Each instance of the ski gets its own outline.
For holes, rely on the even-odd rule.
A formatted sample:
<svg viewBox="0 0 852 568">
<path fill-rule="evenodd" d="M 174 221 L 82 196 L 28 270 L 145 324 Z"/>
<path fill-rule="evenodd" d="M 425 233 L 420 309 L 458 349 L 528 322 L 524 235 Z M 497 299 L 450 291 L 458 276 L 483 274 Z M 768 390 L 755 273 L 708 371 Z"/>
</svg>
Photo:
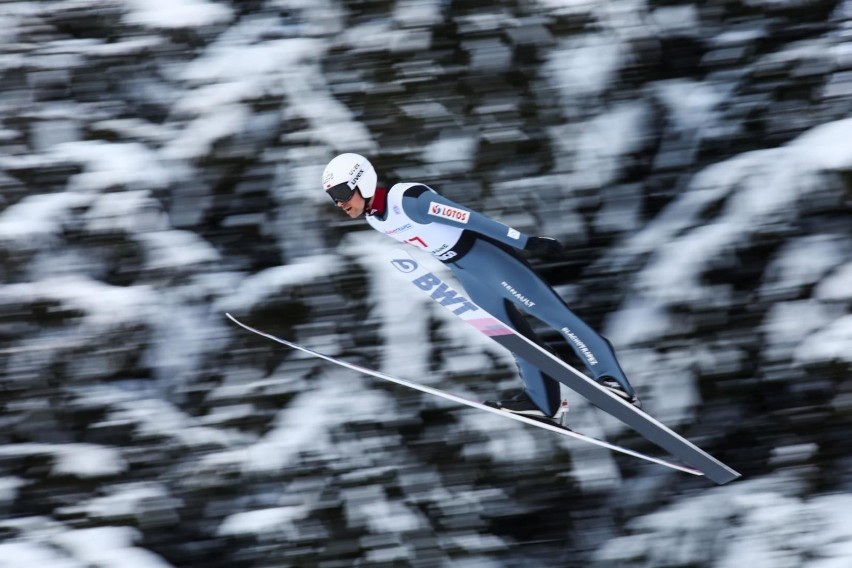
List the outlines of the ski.
<svg viewBox="0 0 852 568">
<path fill-rule="evenodd" d="M 548 375 L 564 384 L 650 441 L 661 447 L 679 460 L 699 470 L 709 479 L 721 485 L 738 478 L 740 474 L 668 428 L 658 421 L 600 385 L 579 371 L 504 324 L 451 287 L 438 276 L 422 266 L 404 250 L 395 249 L 387 254 L 388 260 L 405 278 L 433 300 L 517 356 L 536 366 Z"/>
<path fill-rule="evenodd" d="M 701 477 L 702 472 L 693 468 L 670 461 L 651 456 L 635 451 L 565 428 L 487 406 L 481 403 L 444 391 L 402 379 L 321 353 L 304 346 L 297 344 L 262 331 L 243 323 L 229 313 L 224 314 L 234 323 L 248 331 L 281 344 L 343 367 L 374 377 L 474 408 L 482 410 L 507 418 L 559 434 L 577 439 L 605 448 L 670 468 Z"/>
</svg>

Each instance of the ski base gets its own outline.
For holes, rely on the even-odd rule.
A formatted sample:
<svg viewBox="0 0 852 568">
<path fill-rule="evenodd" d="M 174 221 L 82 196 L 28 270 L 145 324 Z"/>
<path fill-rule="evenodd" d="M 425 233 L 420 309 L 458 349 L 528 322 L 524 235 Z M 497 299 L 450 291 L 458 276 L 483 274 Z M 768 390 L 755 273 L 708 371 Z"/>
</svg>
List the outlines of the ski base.
<svg viewBox="0 0 852 568">
<path fill-rule="evenodd" d="M 229 313 L 225 313 L 227 317 L 237 325 L 248 331 L 276 342 L 346 368 L 413 389 L 464 405 L 481 410 L 565 436 L 573 438 L 617 452 L 631 456 L 675 470 L 698 476 L 704 475 L 700 470 L 671 461 L 655 457 L 595 438 L 552 423 L 512 413 L 485 405 L 445 391 L 405 380 L 324 354 L 257 329 L 243 323 Z"/>
</svg>

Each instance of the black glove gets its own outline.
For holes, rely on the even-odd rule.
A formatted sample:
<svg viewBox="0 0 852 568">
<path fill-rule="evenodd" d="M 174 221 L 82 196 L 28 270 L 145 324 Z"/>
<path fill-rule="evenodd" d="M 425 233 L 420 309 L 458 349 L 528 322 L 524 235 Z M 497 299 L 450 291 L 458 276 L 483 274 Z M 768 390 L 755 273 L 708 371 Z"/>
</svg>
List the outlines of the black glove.
<svg viewBox="0 0 852 568">
<path fill-rule="evenodd" d="M 541 252 L 548 256 L 560 256 L 564 254 L 564 249 L 558 240 L 546 237 L 529 237 L 525 246 L 524 251 Z"/>
</svg>

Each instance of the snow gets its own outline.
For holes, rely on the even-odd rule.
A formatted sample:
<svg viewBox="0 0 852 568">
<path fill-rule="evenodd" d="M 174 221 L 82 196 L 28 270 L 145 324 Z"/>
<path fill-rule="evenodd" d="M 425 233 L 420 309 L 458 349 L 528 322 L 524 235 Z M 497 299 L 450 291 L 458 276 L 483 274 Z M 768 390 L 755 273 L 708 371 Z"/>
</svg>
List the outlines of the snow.
<svg viewBox="0 0 852 568">
<path fill-rule="evenodd" d="M 820 125 L 803 134 L 793 141 L 790 146 L 799 155 L 805 158 L 811 167 L 822 170 L 838 170 L 852 168 L 852 149 L 846 142 L 852 138 L 852 117 Z"/>
<path fill-rule="evenodd" d="M 247 108 L 241 105 L 222 105 L 217 106 L 215 117 L 212 113 L 195 119 L 174 138 L 163 151 L 164 157 L 171 160 L 191 160 L 200 158 L 208 154 L 216 141 L 230 136 L 245 129 L 247 125 L 250 114 Z M 244 88 L 250 88 L 247 84 Z"/>
<path fill-rule="evenodd" d="M 333 97 L 318 68 L 318 61 L 329 45 L 309 38 L 287 39 L 250 43 L 250 37 L 263 29 L 244 29 L 255 24 L 249 22 L 229 31 L 207 49 L 206 53 L 189 64 L 180 75 L 187 84 L 202 87 L 191 90 L 176 104 L 176 108 L 185 113 L 198 114 L 188 130 L 163 149 L 166 156 L 188 158 L 201 156 L 217 138 L 240 131 L 244 125 L 248 110 L 237 103 L 248 97 L 285 96 L 288 114 L 309 120 L 313 134 L 333 147 L 368 152 L 375 148 L 369 133 L 347 108 Z M 311 193 L 318 193 L 315 186 L 310 186 Z"/>
<path fill-rule="evenodd" d="M 146 252 L 146 268 L 150 270 L 171 269 L 187 269 L 195 265 L 211 263 L 221 260 L 219 253 L 210 244 L 203 240 L 195 233 L 188 231 L 166 230 L 138 234 L 136 238 L 144 245 Z"/>
<path fill-rule="evenodd" d="M 305 517 L 309 512 L 308 508 L 303 506 L 287 506 L 283 507 L 276 507 L 236 513 L 225 518 L 216 533 L 224 536 L 271 533 L 286 533 L 293 523 Z"/>
<path fill-rule="evenodd" d="M 68 218 L 73 208 L 87 205 L 91 201 L 90 197 L 73 193 L 58 193 L 52 194 L 27 196 L 19 202 L 7 208 L 0 213 L 0 241 L 6 246 L 19 249 L 39 244 L 48 244 L 55 241 L 60 232 L 64 220 Z"/>
<path fill-rule="evenodd" d="M 615 106 L 610 110 L 582 123 L 570 138 L 570 145 L 576 145 L 577 151 L 569 170 L 575 173 L 571 177 L 571 185 L 576 188 L 596 188 L 610 186 L 617 178 L 624 165 L 624 157 L 640 149 L 647 134 L 647 122 L 648 110 L 643 103 L 626 103 Z"/>
<path fill-rule="evenodd" d="M 799 483 L 792 477 L 781 475 L 758 480 L 743 480 L 729 486 L 710 489 L 682 499 L 654 513 L 635 518 L 628 523 L 629 535 L 609 540 L 595 554 L 595 560 L 606 565 L 642 565 L 663 566 L 710 565 L 721 568 L 741 567 L 744 561 L 756 566 L 799 567 L 817 542 L 821 541 L 822 523 L 833 511 L 819 502 L 815 505 L 795 496 Z"/>
<path fill-rule="evenodd" d="M 51 472 L 55 475 L 69 475 L 82 478 L 91 478 L 116 475 L 125 471 L 127 466 L 118 450 L 112 448 L 90 444 L 73 443 L 63 444 L 23 443 L 0 446 L 0 456 L 13 457 L 21 457 L 45 455 L 50 455 L 53 461 Z"/>
<path fill-rule="evenodd" d="M 129 393 L 122 396 L 118 392 L 115 401 L 111 404 L 105 419 L 94 425 L 101 427 L 108 427 L 129 424 L 135 425 L 135 435 L 140 439 L 171 439 L 183 448 L 203 447 L 227 447 L 236 442 L 243 441 L 243 437 L 225 430 L 203 426 L 200 420 L 187 414 L 171 403 L 164 400 L 134 396 Z"/>
<path fill-rule="evenodd" d="M 463 135 L 451 135 L 439 138 L 424 147 L 423 157 L 426 162 L 437 165 L 445 173 L 460 173 L 471 170 L 477 142 L 474 137 Z"/>
<path fill-rule="evenodd" d="M 95 519 L 107 523 L 112 522 L 119 523 L 126 518 L 133 517 L 149 503 L 169 504 L 173 507 L 180 503 L 171 497 L 167 487 L 161 484 L 153 482 L 135 482 L 137 483 L 116 484 L 108 488 L 109 495 L 94 498 L 80 505 L 70 507 L 65 509 L 79 509 L 85 512 L 88 519 Z"/>
<path fill-rule="evenodd" d="M 358 453 L 358 449 L 353 445 L 347 448 L 332 446 L 328 433 L 338 422 L 333 418 L 345 415 L 347 420 L 373 420 L 384 415 L 393 404 L 388 395 L 372 389 L 365 389 L 362 382 L 352 380 L 352 372 L 325 365 L 323 378 L 314 381 L 313 389 L 300 393 L 283 409 L 278 412 L 270 429 L 258 441 L 242 446 L 231 445 L 234 449 L 211 453 L 199 460 L 199 470 L 237 469 L 245 473 L 269 473 L 281 471 L 295 461 L 300 451 L 319 452 L 327 455 L 343 451 Z M 358 405 L 350 404 L 350 396 L 357 396 Z"/>
<path fill-rule="evenodd" d="M 373 534 L 390 534 L 401 532 L 415 531 L 429 525 L 427 519 L 414 508 L 395 500 L 389 500 L 379 491 L 370 491 L 367 499 L 362 496 L 345 502 L 347 520 L 359 526 L 362 522 Z"/>
<path fill-rule="evenodd" d="M 68 551 L 74 558 L 78 559 L 87 566 L 96 566 L 100 568 L 169 568 L 173 566 L 149 550 L 132 546 L 141 536 L 136 530 L 128 527 L 99 527 L 94 528 L 71 530 L 55 536 L 55 545 Z"/>
<path fill-rule="evenodd" d="M 821 281 L 827 273 L 842 263 L 848 255 L 849 244 L 845 244 L 836 236 L 817 234 L 789 241 L 780 250 L 767 268 L 766 273 L 768 277 L 761 287 L 760 294 L 765 297 L 771 298 L 786 290 L 797 290 Z"/>
<path fill-rule="evenodd" d="M 636 280 L 636 286 L 647 297 L 669 303 L 715 302 L 720 304 L 728 302 L 730 291 L 726 285 L 707 286 L 702 284 L 701 276 L 709 259 L 720 253 L 733 253 L 726 248 L 732 247 L 740 233 L 740 229 L 734 224 L 717 222 L 704 224 L 676 240 L 660 245 Z"/>
<path fill-rule="evenodd" d="M 55 41 L 43 52 L 50 53 L 54 51 L 61 53 L 72 51 L 100 57 L 113 57 L 137 55 L 151 48 L 156 47 L 164 43 L 163 38 L 152 35 L 133 38 L 107 43 L 88 38 L 63 41 Z"/>
<path fill-rule="evenodd" d="M 731 254 L 738 243 L 747 239 L 755 227 L 783 220 L 788 211 L 794 210 L 797 201 L 820 189 L 824 184 L 822 170 L 846 168 L 852 165 L 852 147 L 844 142 L 852 138 L 852 118 L 820 126 L 804 134 L 786 146 L 770 150 L 753 151 L 709 167 L 694 177 L 689 191 L 675 199 L 666 212 L 639 235 L 630 246 L 653 251 L 650 261 L 638 276 L 636 285 L 645 297 L 669 303 L 704 301 L 713 303 L 723 301 L 729 291 L 723 286 L 708 286 L 702 283 L 701 276 L 711 259 Z M 724 202 L 720 215 L 712 221 L 700 222 L 698 218 L 706 206 L 720 200 Z M 685 227 L 695 227 L 684 232 Z"/>
<path fill-rule="evenodd" d="M 847 262 L 840 266 L 835 266 L 833 272 L 821 281 L 816 287 L 814 292 L 814 296 L 823 301 L 837 301 L 839 302 L 852 300 L 852 273 L 852 262 Z"/>
<path fill-rule="evenodd" d="M 788 9 L 816 4 L 816 0 L 744 0 L 744 4 L 747 6 L 759 9 L 769 10 L 776 9 Z"/>
<path fill-rule="evenodd" d="M 394 8 L 393 18 L 400 26 L 407 27 L 417 27 L 421 26 L 430 27 L 440 22 L 442 18 L 441 12 L 443 0 L 402 0 L 398 2 Z"/>
<path fill-rule="evenodd" d="M 782 466 L 790 463 L 794 464 L 799 463 L 804 463 L 817 454 L 819 448 L 817 444 L 813 443 L 804 443 L 794 445 L 780 446 L 773 448 L 772 452 L 771 463 L 777 466 Z"/>
<path fill-rule="evenodd" d="M 764 331 L 767 344 L 766 351 L 767 357 L 772 358 L 787 359 L 795 351 L 801 348 L 806 341 L 810 344 L 812 335 L 841 315 L 837 309 L 833 309 L 814 300 L 803 300 L 775 304 L 766 316 L 762 327 Z"/>
<path fill-rule="evenodd" d="M 341 269 L 341 263 L 339 257 L 330 255 L 317 255 L 298 259 L 289 264 L 267 269 L 245 278 L 233 294 L 218 301 L 215 308 L 221 312 L 232 312 L 236 314 L 248 312 L 256 305 L 271 298 L 278 297 L 289 288 L 301 285 L 308 286 L 322 286 L 324 280 Z"/>
<path fill-rule="evenodd" d="M 461 454 L 471 460 L 484 453 L 495 463 L 521 463 L 541 458 L 545 453 L 549 453 L 550 449 L 545 445 L 534 443 L 535 439 L 541 437 L 541 432 L 537 428 L 518 423 L 512 423 L 501 417 L 491 413 L 463 411 L 458 417 L 460 421 L 459 432 L 478 432 L 479 443 L 472 442 L 465 444 Z"/>
<path fill-rule="evenodd" d="M 664 303 L 660 301 L 633 297 L 629 299 L 616 311 L 608 317 L 603 332 L 615 345 L 637 345 L 653 343 L 657 339 L 671 333 L 678 333 L 677 322 L 669 313 Z"/>
<path fill-rule="evenodd" d="M 555 15 L 567 16 L 570 15 L 585 15 L 594 12 L 599 3 L 592 0 L 535 0 L 535 4 L 539 5 L 543 12 L 549 12 Z"/>
<path fill-rule="evenodd" d="M 153 199 L 149 191 L 145 190 L 138 191 L 126 191 L 118 193 L 108 193 L 97 197 L 83 216 L 86 230 L 93 234 L 111 234 L 115 233 L 128 234 L 134 234 L 165 230 L 168 226 L 167 220 L 158 201 Z"/>
<path fill-rule="evenodd" d="M 130 23 L 152 28 L 163 28 L 167 29 L 190 28 L 219 24 L 229 22 L 233 16 L 231 9 L 221 3 L 204 0 L 182 0 L 177 4 L 170 0 L 123 0 L 131 12 L 125 15 L 125 20 Z"/>
<path fill-rule="evenodd" d="M 151 306 L 156 304 L 153 292 L 148 286 L 121 287 L 108 285 L 96 280 L 78 276 L 49 277 L 36 282 L 0 286 L 0 301 L 27 303 L 46 300 L 56 300 L 67 310 L 76 310 L 82 312 L 83 323 L 93 329 L 115 326 L 123 323 L 145 321 L 152 312 Z"/>
<path fill-rule="evenodd" d="M 623 62 L 625 55 L 617 37 L 605 34 L 592 34 L 565 41 L 549 55 L 543 71 L 545 75 L 551 78 L 567 106 L 578 104 L 586 98 L 598 96 L 610 83 Z"/>
<path fill-rule="evenodd" d="M 7 541 L 0 544 L 0 568 L 22 568 L 29 567 L 62 568 L 90 568 L 86 563 L 62 556 L 55 548 L 48 543 L 41 544 L 26 542 Z"/>
<path fill-rule="evenodd" d="M 665 6 L 657 8 L 650 13 L 651 20 L 658 28 L 660 37 L 672 36 L 685 37 L 691 36 L 696 37 L 701 35 L 697 6 L 691 5 L 685 6 Z"/>
<path fill-rule="evenodd" d="M 8 476 L 6 477 L 0 477 L 0 506 L 4 506 L 14 501 L 18 494 L 18 490 L 27 484 L 25 480 L 17 477 Z"/>
<path fill-rule="evenodd" d="M 720 345 L 704 344 L 692 348 L 673 349 L 660 353 L 652 343 L 646 348 L 638 348 L 628 349 L 618 346 L 620 363 L 638 389 L 646 409 L 662 422 L 671 427 L 687 426 L 693 423 L 702 403 L 701 395 L 695 376 L 696 368 L 705 371 L 709 374 L 720 373 L 730 370 L 736 371 L 745 355 L 737 350 Z"/>
<path fill-rule="evenodd" d="M 161 161 L 156 152 L 137 142 L 107 142 L 95 140 L 60 143 L 48 154 L 56 159 L 82 164 L 84 171 L 71 177 L 66 190 L 87 193 L 97 193 L 116 188 L 141 189 L 166 187 L 172 179 L 169 170 Z"/>
<path fill-rule="evenodd" d="M 725 99 L 724 95 L 717 86 L 710 83 L 677 79 L 657 82 L 651 87 L 668 110 L 666 118 L 673 122 L 671 128 L 688 132 L 700 128 L 706 124 L 718 121 L 715 110 Z"/>
<path fill-rule="evenodd" d="M 804 363 L 810 363 L 840 361 L 852 362 L 852 315 L 845 315 L 815 332 L 801 343 L 795 351 L 794 357 L 797 362 Z"/>
</svg>

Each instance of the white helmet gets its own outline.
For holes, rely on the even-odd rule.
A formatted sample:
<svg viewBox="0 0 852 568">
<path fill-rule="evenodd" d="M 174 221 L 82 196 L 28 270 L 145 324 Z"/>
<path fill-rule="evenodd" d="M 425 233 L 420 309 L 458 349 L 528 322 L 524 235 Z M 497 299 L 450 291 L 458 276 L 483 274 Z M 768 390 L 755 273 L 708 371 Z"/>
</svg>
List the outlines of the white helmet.
<svg viewBox="0 0 852 568">
<path fill-rule="evenodd" d="M 324 170 L 322 180 L 323 187 L 330 196 L 336 201 L 345 201 L 350 199 L 356 188 L 360 193 L 366 200 L 374 195 L 377 184 L 377 175 L 371 163 L 363 156 L 352 153 L 344 153 L 331 160 Z"/>
</svg>

